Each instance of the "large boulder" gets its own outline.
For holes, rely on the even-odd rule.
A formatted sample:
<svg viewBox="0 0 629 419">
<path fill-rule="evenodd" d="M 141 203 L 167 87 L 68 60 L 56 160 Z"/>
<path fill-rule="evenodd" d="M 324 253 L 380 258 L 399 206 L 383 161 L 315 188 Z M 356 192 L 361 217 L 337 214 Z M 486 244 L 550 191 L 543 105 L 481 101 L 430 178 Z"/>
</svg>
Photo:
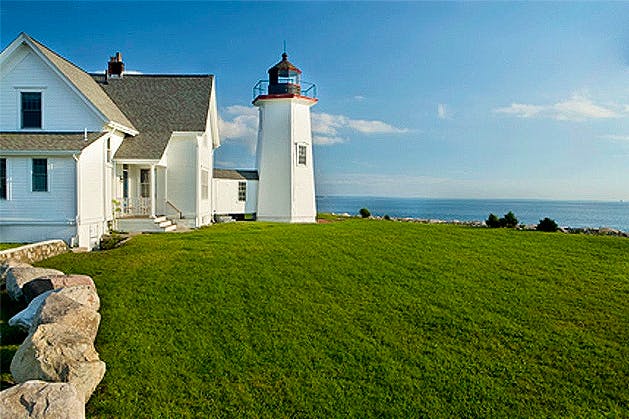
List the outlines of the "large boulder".
<svg viewBox="0 0 629 419">
<path fill-rule="evenodd" d="M 45 277 L 52 282 L 53 289 L 57 289 L 82 285 L 86 285 L 95 288 L 95 285 L 91 277 L 86 275 L 53 275 Z"/>
<path fill-rule="evenodd" d="M 86 403 L 98 384 L 102 379 L 105 373 L 105 363 L 100 360 L 91 339 L 84 334 L 74 331 L 59 323 L 40 324 L 25 340 L 16 352 L 11 363 L 10 371 L 17 382 L 21 383 L 31 380 L 40 380 L 56 382 L 67 382 L 73 384 L 78 392 L 81 400 Z"/>
<path fill-rule="evenodd" d="M 16 267 L 20 266 L 25 267 L 31 266 L 31 265 L 13 260 L 9 260 L 0 264 L 0 287 L 5 286 L 6 282 L 7 273 L 12 267 Z"/>
<path fill-rule="evenodd" d="M 42 381 L 33 380 L 12 387 L 0 392 L 0 418 L 41 418 L 70 419 L 85 419 L 85 406 L 74 386 L 68 383 L 50 383 Z"/>
<path fill-rule="evenodd" d="M 30 329 L 39 310 L 42 305 L 46 299 L 53 291 L 47 291 L 33 299 L 26 308 L 10 318 L 8 322 L 9 326 L 18 327 L 27 331 Z"/>
<path fill-rule="evenodd" d="M 52 281 L 48 278 L 44 277 L 34 279 L 26 283 L 22 287 L 22 293 L 26 303 L 30 303 L 34 298 L 43 293 L 54 289 L 52 283 Z"/>
<path fill-rule="evenodd" d="M 6 279 L 6 284 L 9 295 L 13 300 L 20 300 L 22 297 L 22 288 L 24 284 L 36 278 L 47 276 L 64 275 L 63 272 L 54 269 L 40 268 L 28 265 L 26 266 L 13 266 L 7 270 Z"/>
<path fill-rule="evenodd" d="M 46 298 L 33 320 L 31 327 L 31 333 L 40 325 L 54 323 L 62 325 L 69 331 L 85 336 L 93 342 L 96 338 L 101 316 L 94 308 L 94 304 L 91 306 L 79 303 L 74 299 L 67 296 L 68 292 L 63 292 L 66 290 L 71 290 L 79 287 L 72 287 L 53 292 Z M 83 291 L 87 296 L 81 299 L 88 300 L 90 293 L 90 288 L 84 286 Z"/>
<path fill-rule="evenodd" d="M 55 289 L 55 293 L 73 300 L 80 304 L 84 305 L 97 312 L 100 308 L 100 300 L 95 288 L 93 286 L 85 285 L 76 285 L 78 286 L 73 286 L 56 290 Z"/>
</svg>

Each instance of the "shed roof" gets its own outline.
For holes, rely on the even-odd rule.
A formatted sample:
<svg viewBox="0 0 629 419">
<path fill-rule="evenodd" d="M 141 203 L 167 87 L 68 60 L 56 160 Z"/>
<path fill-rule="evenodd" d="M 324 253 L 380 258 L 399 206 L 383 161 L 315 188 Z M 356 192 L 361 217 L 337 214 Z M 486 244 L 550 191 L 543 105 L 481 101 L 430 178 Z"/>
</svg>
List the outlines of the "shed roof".
<svg viewBox="0 0 629 419">
<path fill-rule="evenodd" d="M 127 158 L 160 159 L 174 131 L 193 132 L 204 132 L 209 111 L 211 91 L 213 80 L 213 75 L 130 75 L 124 74 L 122 78 L 105 78 L 104 74 L 91 74 L 93 79 L 128 117 L 139 131 L 138 135 L 125 139 L 116 153 L 115 158 Z"/>
<path fill-rule="evenodd" d="M 70 132 L 39 133 L 21 132 L 0 132 L 0 150 L 5 151 L 79 151 L 86 147 L 105 133 L 99 132 L 93 132 L 87 133 L 87 140 L 84 133 Z"/>
<path fill-rule="evenodd" d="M 252 170 L 214 169 L 213 172 L 213 177 L 223 179 L 246 180 L 259 180 L 258 174 L 258 170 Z"/>
</svg>

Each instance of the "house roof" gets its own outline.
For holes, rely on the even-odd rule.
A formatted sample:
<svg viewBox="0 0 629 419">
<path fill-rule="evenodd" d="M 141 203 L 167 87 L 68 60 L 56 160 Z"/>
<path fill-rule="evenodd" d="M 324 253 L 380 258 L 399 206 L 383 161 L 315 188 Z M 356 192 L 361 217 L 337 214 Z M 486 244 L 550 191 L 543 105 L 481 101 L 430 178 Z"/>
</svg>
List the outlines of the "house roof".
<svg viewBox="0 0 629 419">
<path fill-rule="evenodd" d="M 21 34 L 28 40 L 90 101 L 110 122 L 114 122 L 136 131 L 138 130 L 122 111 L 118 108 L 114 102 L 99 86 L 90 75 L 69 61 L 59 55 L 25 33 Z"/>
<path fill-rule="evenodd" d="M 127 115 L 139 132 L 136 136 L 125 139 L 116 153 L 115 158 L 126 158 L 161 159 L 173 131 L 194 132 L 204 132 L 209 111 L 211 91 L 213 82 L 213 75 L 130 75 L 124 74 L 122 78 L 105 78 L 104 74 L 91 74 L 92 78 L 109 96 L 123 113 Z"/>
<path fill-rule="evenodd" d="M 258 170 L 242 170 L 220 169 L 213 169 L 213 177 L 223 179 L 246 180 L 259 180 L 258 174 Z"/>
<path fill-rule="evenodd" d="M 5 151 L 79 151 L 86 147 L 104 134 L 101 132 L 93 132 L 87 133 L 87 141 L 84 133 L 70 132 L 40 133 L 18 132 L 0 132 L 0 150 Z"/>
</svg>

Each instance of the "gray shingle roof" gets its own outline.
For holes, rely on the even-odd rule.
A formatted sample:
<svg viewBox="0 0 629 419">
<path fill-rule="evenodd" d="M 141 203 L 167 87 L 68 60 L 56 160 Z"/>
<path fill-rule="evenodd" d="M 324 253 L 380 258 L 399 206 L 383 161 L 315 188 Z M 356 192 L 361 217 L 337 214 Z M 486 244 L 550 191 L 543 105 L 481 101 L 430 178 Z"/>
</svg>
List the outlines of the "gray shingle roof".
<svg viewBox="0 0 629 419">
<path fill-rule="evenodd" d="M 0 152 L 5 151 L 80 151 L 105 133 L 99 132 L 92 132 L 87 134 L 87 142 L 84 138 L 84 133 L 69 132 L 47 133 L 11 132 L 0 132 Z"/>
<path fill-rule="evenodd" d="M 137 130 L 132 123 L 92 78 L 91 76 L 78 67 L 26 34 L 23 35 L 32 42 L 35 47 L 66 77 L 105 117 L 112 121 L 132 129 Z"/>
<path fill-rule="evenodd" d="M 258 170 L 245 170 L 217 169 L 213 169 L 213 177 L 216 178 L 224 179 L 247 180 L 259 180 L 258 174 Z"/>
<path fill-rule="evenodd" d="M 127 115 L 139 132 L 137 136 L 125 139 L 116 153 L 115 158 L 142 159 L 160 159 L 173 131 L 204 132 L 208 115 L 213 75 L 124 75 L 119 79 L 105 79 L 104 75 L 92 74 L 93 78 L 111 98 L 122 112 Z"/>
</svg>

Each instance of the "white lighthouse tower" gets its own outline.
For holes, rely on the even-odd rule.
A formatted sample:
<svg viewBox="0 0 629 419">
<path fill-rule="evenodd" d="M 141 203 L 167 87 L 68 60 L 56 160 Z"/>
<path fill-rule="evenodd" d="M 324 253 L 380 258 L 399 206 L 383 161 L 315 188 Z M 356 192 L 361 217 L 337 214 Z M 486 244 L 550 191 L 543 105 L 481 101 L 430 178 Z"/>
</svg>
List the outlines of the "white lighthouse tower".
<svg viewBox="0 0 629 419">
<path fill-rule="evenodd" d="M 257 163 L 259 179 L 257 205 L 257 219 L 263 221 L 271 221 L 293 223 L 315 223 L 316 215 L 310 107 L 317 103 L 314 85 L 303 91 L 300 79 L 301 71 L 287 60 L 287 54 L 283 52 L 281 61 L 268 70 L 269 78 L 267 92 L 263 91 L 266 82 L 260 81 L 254 89 L 253 105 L 259 108 L 259 125 L 257 149 Z"/>
</svg>

